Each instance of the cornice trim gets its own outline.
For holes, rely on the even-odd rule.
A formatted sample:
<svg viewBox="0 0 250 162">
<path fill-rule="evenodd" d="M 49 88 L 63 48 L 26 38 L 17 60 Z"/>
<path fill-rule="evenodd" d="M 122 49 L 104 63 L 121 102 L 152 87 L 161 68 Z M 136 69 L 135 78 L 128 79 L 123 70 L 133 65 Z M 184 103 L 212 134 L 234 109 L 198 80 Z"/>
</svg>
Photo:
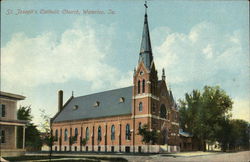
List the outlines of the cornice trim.
<svg viewBox="0 0 250 162">
<path fill-rule="evenodd" d="M 149 114 L 144 114 L 140 115 L 135 115 L 134 117 L 134 115 L 130 117 L 133 118 L 146 118 L 147 117 L 160 120 L 168 121 L 168 120 L 155 115 Z"/>
<path fill-rule="evenodd" d="M 159 97 L 156 96 L 151 94 L 152 93 L 144 93 L 142 94 L 138 94 L 135 96 L 133 96 L 133 99 L 139 99 L 147 97 L 150 97 L 154 99 L 159 101 L 160 100 Z"/>
</svg>

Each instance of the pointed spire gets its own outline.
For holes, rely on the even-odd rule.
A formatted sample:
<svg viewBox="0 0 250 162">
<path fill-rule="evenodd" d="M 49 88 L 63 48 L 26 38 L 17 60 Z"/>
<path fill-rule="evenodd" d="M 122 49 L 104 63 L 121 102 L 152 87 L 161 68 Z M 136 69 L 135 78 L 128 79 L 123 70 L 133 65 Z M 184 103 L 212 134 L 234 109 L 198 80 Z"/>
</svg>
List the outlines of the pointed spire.
<svg viewBox="0 0 250 162">
<path fill-rule="evenodd" d="M 165 80 L 166 77 L 165 76 L 165 71 L 163 67 L 162 72 L 162 80 L 166 81 Z"/>
<path fill-rule="evenodd" d="M 172 92 L 171 87 L 170 90 L 170 99 L 172 106 L 172 108 L 176 108 L 177 106 L 174 98 Z"/>
<path fill-rule="evenodd" d="M 170 90 L 170 97 L 172 101 L 174 100 L 171 88 Z"/>
<path fill-rule="evenodd" d="M 150 68 L 151 63 L 153 60 L 153 58 L 151 44 L 149 30 L 147 16 L 147 11 L 148 5 L 147 7 L 147 2 L 145 2 L 144 7 L 145 5 L 145 10 L 144 23 L 142 37 L 141 46 L 140 51 L 139 62 L 143 61 L 145 65 L 149 70 Z"/>
</svg>

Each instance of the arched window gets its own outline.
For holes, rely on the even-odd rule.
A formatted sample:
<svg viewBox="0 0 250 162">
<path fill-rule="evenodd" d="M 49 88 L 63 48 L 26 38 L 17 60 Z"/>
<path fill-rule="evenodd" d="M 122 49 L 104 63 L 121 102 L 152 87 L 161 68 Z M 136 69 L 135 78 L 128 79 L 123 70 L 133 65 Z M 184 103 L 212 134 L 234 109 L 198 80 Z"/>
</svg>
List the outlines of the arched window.
<svg viewBox="0 0 250 162">
<path fill-rule="evenodd" d="M 130 140 L 130 125 L 128 123 L 126 126 L 126 140 Z"/>
<path fill-rule="evenodd" d="M 75 128 L 75 135 L 77 141 L 78 134 L 78 130 L 79 129 Z"/>
<path fill-rule="evenodd" d="M 140 92 L 140 84 L 141 84 L 139 79 L 138 84 L 138 95 Z"/>
<path fill-rule="evenodd" d="M 165 105 L 161 105 L 160 112 L 160 116 L 161 118 L 165 118 L 165 120 L 167 116 L 166 115 L 166 109 Z"/>
<path fill-rule="evenodd" d="M 154 113 L 156 110 L 156 105 L 157 104 L 153 103 L 152 110 Z"/>
<path fill-rule="evenodd" d="M 6 105 L 2 104 L 1 103 L 2 109 L 1 113 L 2 111 L 1 115 L 2 113 L 2 117 L 5 117 L 6 115 Z"/>
<path fill-rule="evenodd" d="M 101 125 L 100 127 L 99 125 L 98 130 L 98 141 L 101 141 L 102 139 L 102 138 Z"/>
<path fill-rule="evenodd" d="M 6 142 L 5 139 L 6 138 L 5 134 L 5 130 L 2 130 L 1 133 L 1 143 L 5 143 Z"/>
<path fill-rule="evenodd" d="M 162 141 L 163 146 L 165 144 L 167 144 L 168 134 L 167 128 L 166 130 L 165 128 L 162 132 L 162 138 L 163 136 Z"/>
<path fill-rule="evenodd" d="M 154 94 L 154 83 L 155 82 L 151 81 L 151 93 Z"/>
<path fill-rule="evenodd" d="M 141 101 L 139 104 L 139 111 L 141 112 L 143 108 L 143 105 Z"/>
<path fill-rule="evenodd" d="M 111 140 L 115 140 L 115 126 L 113 124 L 111 127 Z"/>
<path fill-rule="evenodd" d="M 154 84 L 154 94 L 158 93 L 157 92 L 157 84 Z"/>
<path fill-rule="evenodd" d="M 55 140 L 58 141 L 58 130 L 56 128 L 55 135 Z"/>
<path fill-rule="evenodd" d="M 64 141 L 67 141 L 68 137 L 68 131 L 69 130 L 65 129 L 64 134 Z"/>
<path fill-rule="evenodd" d="M 139 131 L 142 127 L 142 123 L 140 121 L 139 123 L 138 129 Z"/>
<path fill-rule="evenodd" d="M 142 93 L 145 93 L 145 80 L 143 78 L 142 87 Z"/>
<path fill-rule="evenodd" d="M 62 140 L 63 133 L 61 132 L 63 132 L 61 127 L 60 131 L 60 135 L 59 136 L 60 140 Z"/>
<path fill-rule="evenodd" d="M 155 81 L 151 81 L 151 92 L 152 94 L 156 94 L 157 92 L 157 85 Z"/>
<path fill-rule="evenodd" d="M 87 126 L 85 134 L 86 141 L 90 140 L 89 139 L 89 128 Z"/>
</svg>

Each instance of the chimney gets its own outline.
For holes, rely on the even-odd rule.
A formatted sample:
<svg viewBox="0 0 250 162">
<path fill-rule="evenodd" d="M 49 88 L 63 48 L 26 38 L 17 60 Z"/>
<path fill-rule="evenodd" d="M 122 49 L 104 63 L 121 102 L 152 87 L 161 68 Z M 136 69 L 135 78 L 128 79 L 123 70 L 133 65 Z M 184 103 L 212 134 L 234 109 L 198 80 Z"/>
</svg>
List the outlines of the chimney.
<svg viewBox="0 0 250 162">
<path fill-rule="evenodd" d="M 64 91 L 60 90 L 58 92 L 58 112 L 60 112 L 62 110 L 63 106 L 63 92 Z"/>
</svg>

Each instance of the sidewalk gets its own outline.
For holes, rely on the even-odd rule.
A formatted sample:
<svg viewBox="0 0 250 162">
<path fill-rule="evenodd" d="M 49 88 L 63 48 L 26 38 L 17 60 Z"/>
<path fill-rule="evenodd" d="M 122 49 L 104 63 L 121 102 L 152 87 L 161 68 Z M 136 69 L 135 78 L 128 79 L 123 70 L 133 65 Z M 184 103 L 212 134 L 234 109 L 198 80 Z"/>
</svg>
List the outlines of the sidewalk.
<svg viewBox="0 0 250 162">
<path fill-rule="evenodd" d="M 206 152 L 200 151 L 197 151 L 193 152 L 182 152 L 176 153 L 162 154 L 162 156 L 166 156 L 181 157 L 192 157 L 199 156 L 212 155 L 222 153 L 220 152 Z"/>
<path fill-rule="evenodd" d="M 89 156 L 103 156 L 107 157 L 118 156 L 164 156 L 181 157 L 193 157 L 198 156 L 213 155 L 223 153 L 221 152 L 212 152 L 206 151 L 208 152 L 198 151 L 189 151 L 191 152 L 187 152 L 169 153 L 151 154 L 144 153 L 140 154 L 136 153 L 137 154 L 129 153 L 106 153 L 100 152 L 102 153 L 91 152 L 85 153 L 87 152 L 61 152 L 53 153 L 53 156 Z M 42 156 L 44 155 L 46 156 L 50 153 L 46 152 L 26 152 L 25 156 L 29 155 L 31 156 L 38 155 Z"/>
</svg>

